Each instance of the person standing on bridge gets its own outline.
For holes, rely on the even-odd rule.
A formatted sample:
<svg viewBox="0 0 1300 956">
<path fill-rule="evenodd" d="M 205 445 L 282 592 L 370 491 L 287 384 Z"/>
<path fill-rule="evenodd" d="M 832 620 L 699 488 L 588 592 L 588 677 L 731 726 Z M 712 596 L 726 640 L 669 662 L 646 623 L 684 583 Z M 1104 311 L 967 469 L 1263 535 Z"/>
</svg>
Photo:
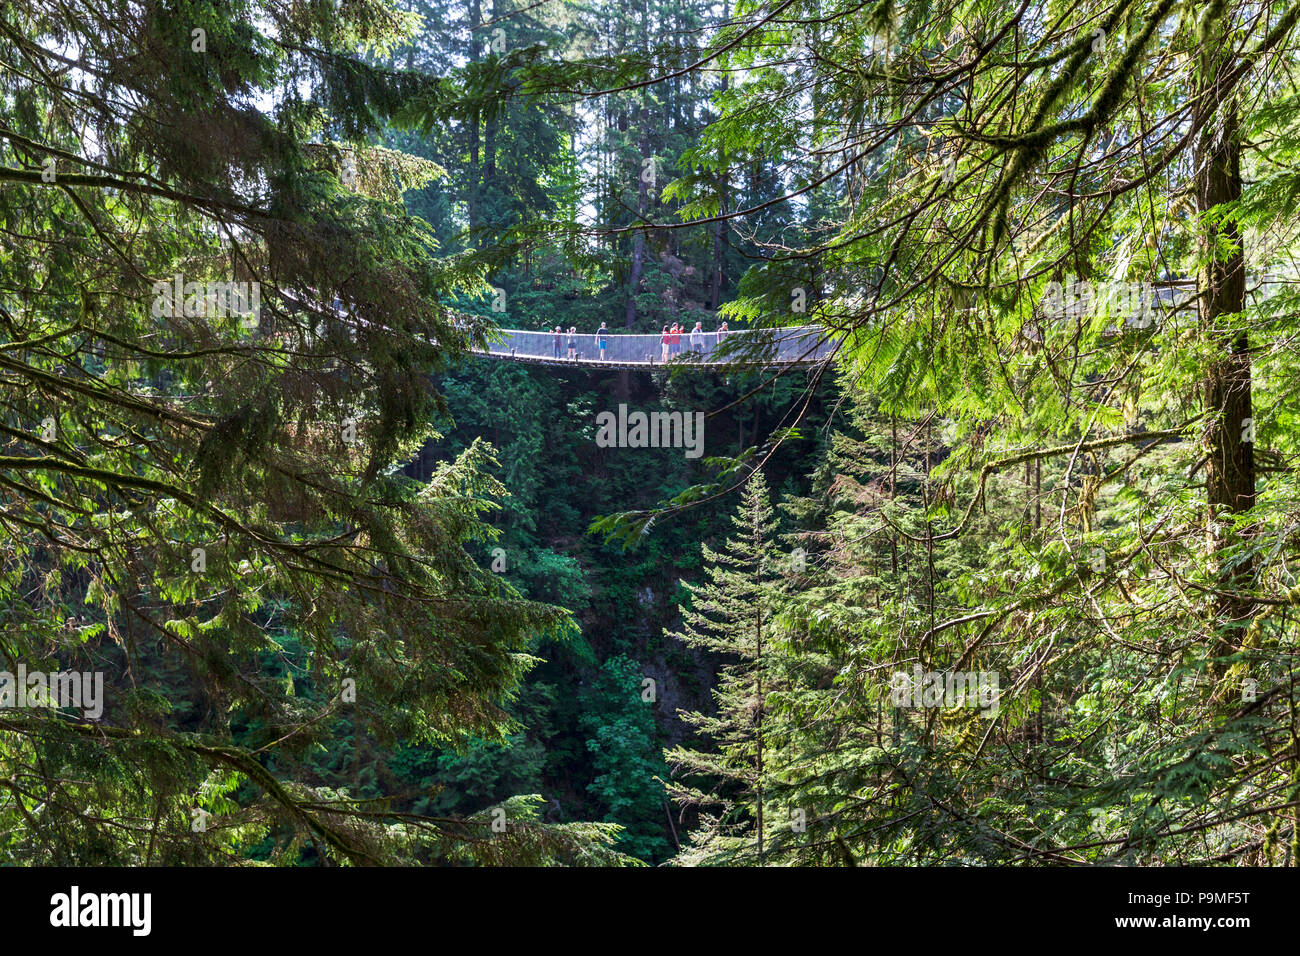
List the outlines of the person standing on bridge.
<svg viewBox="0 0 1300 956">
<path fill-rule="evenodd" d="M 666 363 L 669 358 L 671 338 L 670 331 L 668 326 L 664 326 L 661 338 L 661 362 Z"/>
<path fill-rule="evenodd" d="M 681 348 L 681 334 L 682 330 L 679 324 L 673 323 L 670 334 L 670 356 L 675 358 L 680 354 Z"/>
<path fill-rule="evenodd" d="M 562 332 L 561 327 L 557 326 L 554 330 L 553 341 L 553 355 L 556 360 L 561 359 L 562 337 Z"/>
<path fill-rule="evenodd" d="M 729 333 L 727 322 L 723 321 L 716 331 L 716 346 L 721 346 L 724 340 Z"/>
<path fill-rule="evenodd" d="M 576 327 L 570 327 L 568 333 L 567 345 L 568 355 L 567 353 L 568 360 L 573 361 L 576 357 L 576 348 L 577 344 L 576 333 Z"/>
<path fill-rule="evenodd" d="M 690 333 L 690 342 L 692 351 L 702 357 L 703 353 L 704 339 L 704 335 L 701 322 L 697 321 Z"/>
<path fill-rule="evenodd" d="M 596 336 L 596 342 L 599 352 L 599 358 L 602 362 L 605 360 L 608 341 L 608 331 L 606 323 L 602 322 Z"/>
</svg>

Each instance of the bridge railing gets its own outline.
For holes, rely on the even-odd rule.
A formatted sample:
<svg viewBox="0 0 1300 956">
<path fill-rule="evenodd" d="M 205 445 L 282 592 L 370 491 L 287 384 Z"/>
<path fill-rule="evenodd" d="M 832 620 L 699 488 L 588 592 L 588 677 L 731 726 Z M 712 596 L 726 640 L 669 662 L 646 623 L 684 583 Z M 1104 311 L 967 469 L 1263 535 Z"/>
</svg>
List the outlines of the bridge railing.
<svg viewBox="0 0 1300 956">
<path fill-rule="evenodd" d="M 574 360 L 586 362 L 662 364 L 667 362 L 711 364 L 747 363 L 776 364 L 819 362 L 829 357 L 835 344 L 819 326 L 807 326 L 756 330 L 706 331 L 693 335 L 689 330 L 682 332 L 677 347 L 668 346 L 666 355 L 662 334 L 629 334 L 610 329 L 604 336 L 592 331 L 562 333 L 501 329 L 501 340 L 490 344 L 489 355 L 505 358 L 514 357 L 568 362 L 570 339 L 574 348 Z"/>
</svg>

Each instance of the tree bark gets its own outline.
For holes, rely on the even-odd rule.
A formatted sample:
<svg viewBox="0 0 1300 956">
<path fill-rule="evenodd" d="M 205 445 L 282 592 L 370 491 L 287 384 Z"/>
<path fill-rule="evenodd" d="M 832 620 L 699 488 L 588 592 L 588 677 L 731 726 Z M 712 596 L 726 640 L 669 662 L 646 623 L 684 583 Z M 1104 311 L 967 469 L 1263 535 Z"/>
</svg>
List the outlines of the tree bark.
<svg viewBox="0 0 1300 956">
<path fill-rule="evenodd" d="M 477 112 L 470 119 L 468 125 L 469 153 L 466 198 L 470 232 L 472 238 L 478 225 L 479 219 L 479 120 Z M 471 63 L 479 61 L 479 46 L 481 39 L 476 29 L 481 25 L 481 0 L 469 0 L 470 37 L 468 58 Z"/>
<path fill-rule="evenodd" d="M 1219 347 L 1219 357 L 1208 366 L 1203 382 L 1204 406 L 1211 416 L 1207 438 L 1207 501 L 1213 548 L 1220 551 L 1231 538 L 1220 529 L 1235 516 L 1254 507 L 1256 472 L 1253 452 L 1251 367 L 1248 333 L 1237 326 L 1235 316 L 1244 310 L 1246 282 L 1242 237 L 1234 221 L 1213 222 L 1206 219 L 1200 235 L 1201 253 L 1205 261 L 1197 276 L 1198 314 L 1203 331 Z M 1241 194 L 1240 144 L 1236 102 L 1232 98 L 1216 105 L 1215 85 L 1228 70 L 1219 52 L 1226 47 L 1226 38 L 1217 30 L 1207 35 L 1202 55 L 1201 110 L 1213 110 L 1215 115 L 1205 116 L 1195 146 L 1195 190 L 1198 212 L 1204 215 L 1217 206 L 1237 200 Z M 1229 592 L 1240 587 L 1252 570 L 1247 564 L 1239 564 L 1221 572 L 1221 587 Z M 1252 603 L 1232 596 L 1220 599 L 1220 611 L 1236 621 L 1252 613 Z"/>
<path fill-rule="evenodd" d="M 720 305 L 725 260 L 724 255 L 727 237 L 723 220 L 720 218 L 712 224 L 712 245 L 709 308 L 712 312 L 716 313 Z M 728 210 L 728 189 L 729 169 L 724 161 L 724 167 L 720 174 L 718 183 L 719 203 L 718 217 L 726 216 Z M 725 94 L 729 87 L 727 73 L 721 76 L 720 92 Z M 729 0 L 724 5 L 723 21 L 728 20 L 730 15 Z"/>
<path fill-rule="evenodd" d="M 496 137 L 499 120 L 495 112 L 488 116 L 485 123 L 483 167 L 483 183 L 486 188 L 491 184 L 496 172 Z M 493 0 L 491 10 L 491 20 L 496 21 L 502 14 L 498 0 Z"/>
</svg>

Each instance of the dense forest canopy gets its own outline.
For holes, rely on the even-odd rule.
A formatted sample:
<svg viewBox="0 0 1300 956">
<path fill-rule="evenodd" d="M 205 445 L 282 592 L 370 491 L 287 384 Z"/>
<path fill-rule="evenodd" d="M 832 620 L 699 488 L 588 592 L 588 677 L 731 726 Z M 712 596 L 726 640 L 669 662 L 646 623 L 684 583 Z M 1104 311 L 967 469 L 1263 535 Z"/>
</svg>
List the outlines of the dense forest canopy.
<svg viewBox="0 0 1300 956">
<path fill-rule="evenodd" d="M 688 0 L 29 0 L 0 6 L 0 829 L 6 860 L 23 864 L 608 864 L 743 865 L 1300 863 L 1300 751 L 1296 747 L 1297 369 L 1300 92 L 1294 82 L 1300 2 Z M 587 356 L 609 336 L 700 328 L 729 366 L 627 368 L 483 360 L 500 327 L 573 334 Z M 598 440 L 597 416 L 627 408 L 703 422 L 703 453 Z M 766 364 L 761 336 L 718 338 L 730 331 L 817 325 L 836 345 L 832 361 L 802 368 Z"/>
</svg>

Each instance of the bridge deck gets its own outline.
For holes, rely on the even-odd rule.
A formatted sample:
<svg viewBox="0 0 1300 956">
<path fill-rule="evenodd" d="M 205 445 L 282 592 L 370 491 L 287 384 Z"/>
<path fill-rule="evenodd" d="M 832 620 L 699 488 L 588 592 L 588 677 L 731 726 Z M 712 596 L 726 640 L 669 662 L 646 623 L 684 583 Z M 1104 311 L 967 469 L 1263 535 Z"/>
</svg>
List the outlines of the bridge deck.
<svg viewBox="0 0 1300 956">
<path fill-rule="evenodd" d="M 675 343 L 664 344 L 662 333 L 640 334 L 613 330 L 574 332 L 538 331 L 498 328 L 487 350 L 473 352 L 476 356 L 538 365 L 635 369 L 710 367 L 718 368 L 814 366 L 828 361 L 837 344 L 815 325 L 752 330 L 682 332 Z"/>
</svg>

